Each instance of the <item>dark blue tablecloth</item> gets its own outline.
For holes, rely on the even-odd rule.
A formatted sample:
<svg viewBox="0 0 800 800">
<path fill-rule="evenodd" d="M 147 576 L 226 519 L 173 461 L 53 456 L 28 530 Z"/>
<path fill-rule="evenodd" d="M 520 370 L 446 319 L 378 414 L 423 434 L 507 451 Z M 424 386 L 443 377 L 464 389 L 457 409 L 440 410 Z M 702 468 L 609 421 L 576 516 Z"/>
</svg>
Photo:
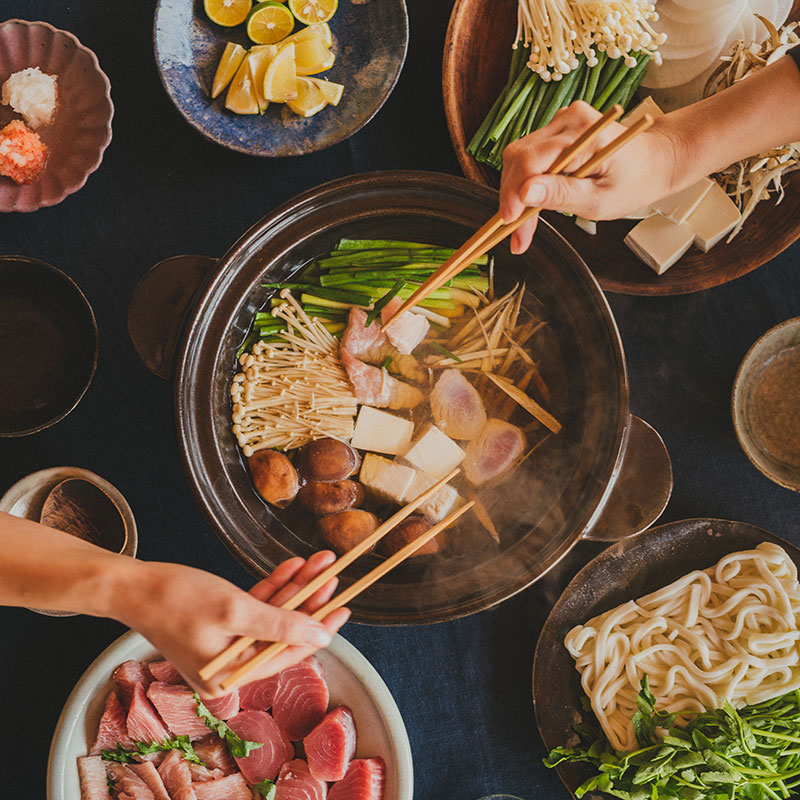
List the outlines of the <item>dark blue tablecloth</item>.
<svg viewBox="0 0 800 800">
<path fill-rule="evenodd" d="M 450 4 L 443 0 L 409 0 L 411 37 L 407 63 L 394 93 L 374 120 L 352 139 L 326 152 L 296 159 L 260 160 L 229 152 L 200 138 L 178 115 L 161 87 L 152 56 L 152 3 L 122 3 L 105 0 L 0 0 L 0 18 L 42 19 L 73 32 L 96 53 L 110 79 L 115 106 L 114 137 L 100 169 L 79 193 L 33 215 L 0 215 L 0 252 L 37 257 L 62 268 L 80 284 L 95 307 L 100 331 L 100 366 L 86 397 L 69 417 L 52 429 L 21 440 L 0 440 L 0 491 L 30 472 L 50 466 L 77 465 L 102 474 L 125 494 L 138 520 L 141 558 L 181 561 L 214 571 L 244 587 L 253 581 L 216 539 L 195 505 L 181 469 L 172 424 L 170 385 L 151 376 L 139 362 L 126 335 L 126 309 L 136 282 L 153 262 L 183 252 L 219 255 L 248 227 L 276 205 L 317 184 L 350 173 L 393 167 L 459 172 L 447 135 L 440 92 L 441 57 Z M 541 766 L 543 752 L 531 703 L 531 666 L 537 634 L 552 603 L 572 573 L 599 548 L 581 543 L 555 574 L 498 608 L 455 622 L 426 627 L 386 629 L 348 625 L 343 632 L 379 670 L 397 700 L 412 742 L 417 800 L 472 800 L 492 792 L 509 792 L 527 799 L 568 796 L 556 777 Z M 689 296 L 658 299 L 610 296 L 629 359 L 632 410 L 658 428 L 671 452 L 676 487 L 663 521 L 705 516 L 745 520 L 800 543 L 798 496 L 771 483 L 753 468 L 737 445 L 730 418 L 730 391 L 736 368 L 751 343 L 770 326 L 800 313 L 800 248 L 796 245 L 758 271 L 727 286 Z M 84 618 L 50 619 L 20 609 L 0 611 L 0 695 L 2 770 L 0 798 L 42 798 L 50 736 L 66 696 L 86 666 L 123 630 L 114 622 Z"/>
</svg>

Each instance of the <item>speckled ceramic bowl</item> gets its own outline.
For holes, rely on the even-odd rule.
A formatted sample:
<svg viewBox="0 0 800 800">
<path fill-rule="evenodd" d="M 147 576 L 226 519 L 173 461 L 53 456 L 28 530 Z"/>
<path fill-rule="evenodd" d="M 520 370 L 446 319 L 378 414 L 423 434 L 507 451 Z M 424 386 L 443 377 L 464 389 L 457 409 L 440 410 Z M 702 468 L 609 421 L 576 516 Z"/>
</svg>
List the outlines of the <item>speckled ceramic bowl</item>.
<svg viewBox="0 0 800 800">
<path fill-rule="evenodd" d="M 230 149 L 253 155 L 271 157 L 300 155 L 329 147 L 349 137 L 366 124 L 379 110 L 396 84 L 405 59 L 408 40 L 408 19 L 404 0 L 340 0 L 337 12 L 330 22 L 336 63 L 320 76 L 346 86 L 339 106 L 325 108 L 308 119 L 293 114 L 284 104 L 272 103 L 263 115 L 237 115 L 224 109 L 226 91 L 214 101 L 210 100 L 210 89 L 215 71 L 226 42 L 233 41 L 250 48 L 244 24 L 227 29 L 212 23 L 204 13 L 202 0 L 159 0 L 155 14 L 154 46 L 157 65 L 165 89 L 181 115 L 205 137 Z"/>
<path fill-rule="evenodd" d="M 13 73 L 29 67 L 38 67 L 45 73 L 58 76 L 58 103 L 53 122 L 36 131 L 50 150 L 45 170 L 36 182 L 28 185 L 18 185 L 9 178 L 0 176 L 0 212 L 16 211 L 30 212 L 42 207 L 55 205 L 84 185 L 90 174 L 96 170 L 111 139 L 111 122 L 114 110 L 110 95 L 110 84 L 93 52 L 83 46 L 73 34 L 55 28 L 47 23 L 10 20 L 0 24 L 0 85 Z M 9 106 L 0 106 L 0 128 L 19 116 Z"/>
</svg>

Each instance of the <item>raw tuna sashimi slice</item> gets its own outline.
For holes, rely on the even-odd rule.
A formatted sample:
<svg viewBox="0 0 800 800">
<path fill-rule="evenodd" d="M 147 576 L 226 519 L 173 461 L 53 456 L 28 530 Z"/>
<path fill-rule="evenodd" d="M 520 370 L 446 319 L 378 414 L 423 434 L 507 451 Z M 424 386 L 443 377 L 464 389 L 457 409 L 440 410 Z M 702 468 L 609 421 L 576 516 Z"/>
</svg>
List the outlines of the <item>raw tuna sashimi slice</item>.
<svg viewBox="0 0 800 800">
<path fill-rule="evenodd" d="M 152 793 L 155 800 L 171 800 L 161 777 L 153 763 L 146 761 L 142 763 L 131 765 L 131 769 L 148 787 Z"/>
<path fill-rule="evenodd" d="M 385 324 L 402 305 L 404 301 L 399 297 L 394 297 L 381 311 L 381 318 L 384 325 L 383 331 L 387 338 L 400 354 L 410 354 L 424 339 L 430 327 L 428 320 L 420 314 L 406 311 L 392 319 L 391 324 Z"/>
<path fill-rule="evenodd" d="M 141 682 L 135 687 L 128 712 L 126 725 L 129 737 L 135 742 L 139 741 L 149 744 L 155 742 L 160 743 L 170 737 L 170 733 L 146 695 Z"/>
<path fill-rule="evenodd" d="M 104 749 L 116 749 L 119 743 L 128 749 L 132 743 L 128 734 L 126 722 L 127 715 L 114 690 L 112 690 L 107 698 L 104 710 L 100 720 L 95 741 L 90 751 L 92 755 L 98 754 Z"/>
<path fill-rule="evenodd" d="M 382 800 L 384 789 L 386 768 L 382 757 L 363 759 L 354 759 L 351 763 L 344 778 L 331 786 L 328 800 Z"/>
<path fill-rule="evenodd" d="M 162 683 L 181 684 L 185 684 L 185 681 L 175 667 L 169 662 L 164 660 L 147 663 L 147 667 L 153 679 Z"/>
<path fill-rule="evenodd" d="M 322 669 L 317 659 L 312 656 L 299 663 L 282 671 L 279 675 L 278 687 L 273 705 L 273 715 L 275 720 L 291 741 L 299 741 L 309 734 L 313 728 L 321 722 L 326 712 L 329 700 L 329 693 Z"/>
<path fill-rule="evenodd" d="M 189 762 L 189 768 L 192 780 L 193 783 L 213 781 L 226 776 L 221 769 L 210 769 L 206 766 L 191 762 Z"/>
<path fill-rule="evenodd" d="M 328 792 L 327 784 L 323 781 L 316 778 L 312 775 L 306 762 L 301 759 L 295 759 L 284 764 L 280 771 L 276 786 L 275 800 L 325 800 Z"/>
<path fill-rule="evenodd" d="M 240 704 L 241 710 L 256 710 L 267 711 L 272 707 L 278 684 L 278 676 L 274 675 L 263 679 L 246 684 L 239 689 Z"/>
<path fill-rule="evenodd" d="M 236 757 L 235 761 L 249 783 L 257 783 L 265 779 L 273 780 L 278 773 L 282 764 L 292 757 L 294 753 L 293 746 L 269 713 L 261 711 L 243 711 L 228 721 L 229 727 L 244 740 L 254 742 L 261 742 L 263 746 L 254 750 L 245 758 Z"/>
<path fill-rule="evenodd" d="M 241 774 L 237 773 L 213 781 L 194 784 L 194 790 L 198 800 L 250 800 L 254 797 L 262 797 L 252 791 Z"/>
<path fill-rule="evenodd" d="M 303 744 L 310 771 L 316 778 L 326 781 L 337 781 L 344 778 L 349 764 L 355 752 L 356 744 L 356 730 L 352 714 L 348 708 L 341 706 L 330 711 L 318 725 L 305 738 Z"/>
<path fill-rule="evenodd" d="M 147 688 L 147 696 L 166 725 L 174 735 L 188 735 L 192 740 L 203 738 L 209 733 L 209 729 L 196 713 L 197 705 L 194 699 L 192 690 L 184 686 L 158 682 L 154 682 Z"/>
<path fill-rule="evenodd" d="M 196 795 L 192 786 L 191 775 L 188 764 L 179 752 L 171 751 L 164 759 L 158 769 L 159 773 L 172 800 L 196 800 Z"/>
<path fill-rule="evenodd" d="M 211 734 L 204 739 L 193 744 L 195 752 L 200 760 L 206 764 L 209 769 L 222 771 L 226 775 L 237 771 L 236 765 L 226 746 L 225 742 L 219 738 L 216 734 Z"/>
<path fill-rule="evenodd" d="M 155 800 L 153 793 L 143 779 L 138 776 L 128 765 L 120 763 L 109 763 L 106 773 L 114 784 L 115 795 L 118 800 Z"/>
<path fill-rule="evenodd" d="M 128 709 L 132 698 L 136 684 L 143 684 L 143 688 L 146 689 L 153 679 L 146 665 L 142 662 L 130 660 L 119 665 L 112 674 L 112 679 L 117 687 L 119 698 L 126 709 Z"/>
<path fill-rule="evenodd" d="M 77 762 L 80 786 L 81 800 L 108 800 L 108 788 L 105 762 L 98 756 L 93 755 L 78 758 Z"/>
<path fill-rule="evenodd" d="M 212 715 L 220 719 L 226 720 L 237 714 L 240 708 L 240 700 L 239 689 L 217 698 L 205 700 L 204 703 Z"/>
</svg>

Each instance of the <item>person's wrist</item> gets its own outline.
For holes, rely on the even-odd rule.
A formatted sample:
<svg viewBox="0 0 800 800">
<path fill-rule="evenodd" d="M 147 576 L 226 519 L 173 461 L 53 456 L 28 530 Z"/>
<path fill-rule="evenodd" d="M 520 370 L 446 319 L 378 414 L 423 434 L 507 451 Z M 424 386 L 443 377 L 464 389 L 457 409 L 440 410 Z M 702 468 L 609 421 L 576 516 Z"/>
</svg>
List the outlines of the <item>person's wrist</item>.
<svg viewBox="0 0 800 800">
<path fill-rule="evenodd" d="M 137 615 L 147 605 L 140 601 L 141 593 L 147 591 L 147 585 L 151 579 L 151 566 L 149 562 L 144 562 L 125 556 L 119 556 L 109 560 L 103 569 L 98 581 L 99 585 L 96 595 L 98 607 L 94 615 L 113 618 L 130 627 L 134 627 Z"/>
<path fill-rule="evenodd" d="M 651 175 L 660 177 L 663 182 L 663 196 L 668 196 L 685 187 L 687 168 L 690 162 L 688 151 L 689 147 L 682 129 L 668 114 L 657 119 L 651 128 L 645 135 L 649 150 L 649 163 Z"/>
</svg>

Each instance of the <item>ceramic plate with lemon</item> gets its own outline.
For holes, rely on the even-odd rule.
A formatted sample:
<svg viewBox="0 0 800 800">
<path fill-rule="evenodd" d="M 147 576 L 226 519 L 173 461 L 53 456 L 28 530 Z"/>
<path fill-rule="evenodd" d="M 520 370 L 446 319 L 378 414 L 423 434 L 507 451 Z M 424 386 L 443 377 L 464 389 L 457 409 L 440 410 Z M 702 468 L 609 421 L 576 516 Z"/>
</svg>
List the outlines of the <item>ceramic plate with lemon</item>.
<svg viewBox="0 0 800 800">
<path fill-rule="evenodd" d="M 405 0 L 196 0 L 159 0 L 156 8 L 154 34 L 156 61 L 166 91 L 184 118 L 204 136 L 228 148 L 253 155 L 272 157 L 299 155 L 328 147 L 349 137 L 369 121 L 385 102 L 396 82 L 405 58 L 409 35 Z"/>
</svg>

